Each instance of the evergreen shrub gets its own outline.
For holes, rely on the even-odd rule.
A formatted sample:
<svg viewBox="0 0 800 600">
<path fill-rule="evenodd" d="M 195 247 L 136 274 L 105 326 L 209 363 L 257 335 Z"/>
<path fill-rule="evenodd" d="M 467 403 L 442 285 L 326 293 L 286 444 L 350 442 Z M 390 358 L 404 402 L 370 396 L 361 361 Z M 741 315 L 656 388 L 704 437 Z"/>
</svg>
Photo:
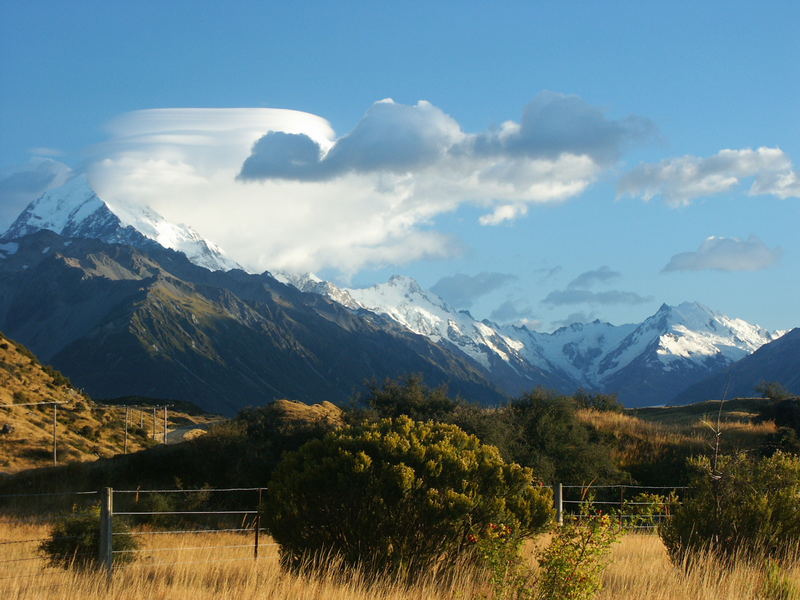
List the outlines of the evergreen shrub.
<svg viewBox="0 0 800 600">
<path fill-rule="evenodd" d="M 470 536 L 494 523 L 502 523 L 525 535 L 544 530 L 552 520 L 551 491 L 534 484 L 532 470 L 504 462 L 497 449 L 482 442 L 453 425 L 414 421 L 404 416 L 340 429 L 320 439 L 311 440 L 295 452 L 287 453 L 273 473 L 265 515 L 266 526 L 280 546 L 283 565 L 295 568 L 337 555 L 344 566 L 411 576 L 424 569 L 452 567 L 460 557 L 471 550 Z"/>
<path fill-rule="evenodd" d="M 715 469 L 711 458 L 705 457 L 690 460 L 689 464 L 693 471 L 688 497 L 677 507 L 671 520 L 660 528 L 660 535 L 674 563 L 681 565 L 690 565 L 692 557 L 702 552 L 711 552 L 728 561 L 740 558 L 783 558 L 798 550 L 800 542 L 800 456 L 778 452 L 769 457 L 752 457 L 744 453 L 720 457 Z"/>
<path fill-rule="evenodd" d="M 40 544 L 39 549 L 47 558 L 50 564 L 55 567 L 84 569 L 100 567 L 98 558 L 100 534 L 100 511 L 98 507 L 92 507 L 65 517 L 55 524 L 50 533 L 49 537 Z M 130 551 L 138 549 L 138 544 L 134 537 L 130 535 L 130 530 L 124 522 L 115 520 L 113 542 L 115 551 Z M 136 556 L 136 552 L 124 552 L 113 555 L 116 564 L 133 562 Z"/>
</svg>

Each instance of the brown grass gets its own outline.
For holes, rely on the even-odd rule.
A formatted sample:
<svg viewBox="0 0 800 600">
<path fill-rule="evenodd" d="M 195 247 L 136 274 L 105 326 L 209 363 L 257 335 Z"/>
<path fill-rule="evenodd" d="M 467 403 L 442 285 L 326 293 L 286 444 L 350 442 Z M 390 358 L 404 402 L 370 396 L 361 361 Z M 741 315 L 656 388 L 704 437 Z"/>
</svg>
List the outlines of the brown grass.
<svg viewBox="0 0 800 600">
<path fill-rule="evenodd" d="M 52 447 L 53 405 L 29 406 L 14 405 L 43 402 L 60 402 L 57 411 L 57 451 L 59 464 L 81 461 L 91 461 L 121 453 L 125 450 L 124 431 L 124 408 L 100 406 L 74 388 L 54 379 L 30 353 L 0 333 L 0 428 L 8 423 L 13 429 L 12 433 L 0 434 L 0 472 L 13 473 L 26 469 L 53 465 Z M 127 452 L 134 452 L 158 443 L 150 439 L 153 426 L 151 410 L 130 409 Z M 191 415 L 172 410 L 169 414 L 168 431 L 186 432 L 183 437 L 200 435 L 214 418 L 209 415 Z M 163 432 L 160 413 L 156 420 L 156 433 Z"/>
<path fill-rule="evenodd" d="M 252 540 L 252 535 L 214 534 L 140 536 L 147 542 L 140 564 L 118 570 L 109 588 L 104 574 L 71 572 L 49 567 L 36 552 L 36 543 L 0 545 L 0 560 L 34 559 L 14 562 L 0 562 L 0 586 L 4 598 L 24 600 L 117 600 L 222 600 L 279 599 L 328 600 L 459 600 L 495 597 L 475 572 L 464 572 L 448 585 L 426 578 L 410 589 L 390 580 L 370 581 L 354 573 L 342 575 L 334 568 L 318 577 L 301 577 L 283 572 L 278 563 L 274 546 L 262 546 L 262 559 L 253 561 L 251 548 L 212 549 L 211 546 L 249 544 Z M 711 559 L 704 559 L 689 575 L 672 566 L 658 537 L 653 535 L 629 534 L 614 549 L 599 600 L 756 600 L 760 598 L 765 575 L 761 567 L 744 564 L 732 569 L 723 569 Z M 47 526 L 40 523 L 5 520 L 0 520 L 0 541 L 39 539 L 47 534 Z M 789 580 L 800 587 L 800 569 L 800 564 L 784 572 Z M 200 550 L 154 551 L 163 548 L 177 548 L 182 546 L 206 547 Z M 148 562 L 173 562 L 167 565 L 147 566 Z M 526 556 L 532 555 L 534 544 L 526 548 Z M 212 558 L 221 562 L 204 563 Z"/>
<path fill-rule="evenodd" d="M 707 453 L 713 450 L 712 444 L 715 436 L 713 430 L 716 426 L 716 414 L 697 413 L 689 414 L 677 413 L 677 409 L 663 409 L 667 418 L 662 421 L 657 418 L 657 409 L 649 409 L 647 419 L 629 412 L 621 413 L 585 409 L 578 411 L 578 417 L 601 432 L 614 438 L 614 459 L 623 469 L 632 464 L 655 460 L 667 450 L 679 448 L 687 455 Z M 728 452 L 758 448 L 769 436 L 778 430 L 772 421 L 757 423 L 753 422 L 754 413 L 737 410 L 731 410 L 723 413 L 720 423 L 721 435 L 721 451 Z"/>
</svg>

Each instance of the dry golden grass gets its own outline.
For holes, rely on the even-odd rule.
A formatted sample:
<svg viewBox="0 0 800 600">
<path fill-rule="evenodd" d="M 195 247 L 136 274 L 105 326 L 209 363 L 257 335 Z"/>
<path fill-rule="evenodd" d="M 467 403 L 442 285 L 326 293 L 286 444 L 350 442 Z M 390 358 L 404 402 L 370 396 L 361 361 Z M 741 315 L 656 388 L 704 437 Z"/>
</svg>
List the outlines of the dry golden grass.
<svg viewBox="0 0 800 600">
<path fill-rule="evenodd" d="M 648 419 L 629 413 L 620 413 L 587 409 L 578 411 L 578 416 L 581 420 L 615 439 L 614 459 L 623 469 L 632 464 L 656 459 L 669 448 L 681 448 L 687 455 L 707 453 L 713 450 L 712 445 L 717 415 L 701 413 L 673 415 L 677 409 L 665 409 L 670 417 L 660 422 L 655 415 L 659 409 L 649 409 Z M 721 432 L 721 451 L 728 452 L 757 448 L 772 434 L 778 430 L 772 421 L 753 423 L 753 414 L 737 410 L 723 412 L 719 425 Z"/>
<path fill-rule="evenodd" d="M 14 430 L 10 433 L 0 434 L 0 472 L 12 473 L 27 469 L 53 465 L 52 447 L 53 405 L 14 406 L 20 404 L 47 402 L 58 402 L 57 415 L 57 451 L 59 464 L 80 461 L 91 461 L 121 453 L 126 449 L 124 437 L 124 408 L 100 406 L 72 387 L 56 380 L 45 368 L 26 351 L 0 333 L 0 428 L 8 423 Z M 164 431 L 160 413 L 154 424 L 151 410 L 130 409 L 127 451 L 134 452 L 158 443 L 149 438 L 154 426 L 157 434 Z M 168 432 L 185 438 L 200 435 L 214 418 L 206 415 L 193 415 L 172 411 L 169 415 Z"/>
<path fill-rule="evenodd" d="M 219 533 L 212 534 L 140 536 L 147 542 L 140 563 L 117 571 L 110 588 L 104 574 L 71 572 L 49 567 L 36 552 L 36 543 L 0 545 L 0 560 L 34 559 L 0 563 L 0 588 L 4 598 L 23 600 L 51 599 L 56 600 L 224 600 L 277 599 L 285 600 L 463 600 L 475 598 L 494 599 L 489 589 L 474 572 L 465 572 L 448 585 L 425 579 L 410 589 L 390 580 L 369 582 L 357 575 L 337 575 L 336 568 L 316 578 L 294 576 L 280 570 L 274 546 L 262 546 L 262 558 L 256 562 L 252 558 L 252 547 L 212 549 L 215 545 L 235 546 L 252 543 L 252 535 Z M 672 566 L 658 537 L 654 535 L 629 534 L 614 548 L 599 600 L 760 600 L 765 575 L 761 568 L 745 564 L 725 571 L 711 559 L 702 561 L 689 575 Z M 46 524 L 0 520 L 0 541 L 39 539 L 48 533 Z M 786 571 L 786 577 L 800 587 L 800 566 Z M 182 546 L 202 549 L 159 552 L 155 550 Z M 534 545 L 529 543 L 525 556 L 532 556 Z M 172 564 L 148 566 L 146 562 L 167 562 Z M 221 562 L 203 563 L 213 559 Z"/>
</svg>

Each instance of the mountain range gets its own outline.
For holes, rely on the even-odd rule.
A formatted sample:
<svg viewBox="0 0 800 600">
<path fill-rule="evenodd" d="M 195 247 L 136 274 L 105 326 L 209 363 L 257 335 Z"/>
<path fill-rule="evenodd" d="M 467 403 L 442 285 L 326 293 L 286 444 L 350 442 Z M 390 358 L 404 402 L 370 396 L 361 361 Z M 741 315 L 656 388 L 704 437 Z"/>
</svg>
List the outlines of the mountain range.
<svg viewBox="0 0 800 600">
<path fill-rule="evenodd" d="M 409 277 L 393 276 L 388 282 L 362 289 L 343 288 L 310 274 L 247 273 L 218 247 L 187 226 L 171 224 L 150 208 L 109 203 L 98 197 L 85 177 L 78 176 L 29 204 L 0 239 L 0 327 L 59 368 L 90 393 L 97 396 L 148 395 L 194 401 L 206 409 L 227 412 L 280 397 L 312 401 L 345 401 L 368 379 L 420 372 L 432 386 L 447 382 L 452 391 L 484 403 L 498 402 L 540 385 L 568 392 L 580 388 L 617 394 L 626 405 L 637 406 L 704 399 L 686 394 L 721 396 L 713 381 L 695 388 L 782 335 L 690 302 L 663 307 L 639 324 L 614 325 L 600 321 L 573 324 L 550 333 L 474 319 L 467 311 L 458 311 Z M 787 360 L 800 361 L 797 352 Z"/>
<path fill-rule="evenodd" d="M 304 291 L 320 294 L 352 309 L 361 309 L 384 315 L 407 328 L 441 345 L 463 353 L 482 366 L 496 385 L 511 394 L 519 394 L 538 384 L 564 390 L 606 391 L 616 393 L 627 406 L 660 405 L 673 401 L 678 392 L 733 364 L 767 343 L 779 338 L 782 332 L 770 332 L 740 319 L 732 319 L 695 302 L 686 302 L 676 306 L 662 305 L 657 312 L 638 324 L 614 325 L 606 322 L 574 323 L 550 333 L 536 332 L 525 326 L 499 325 L 487 320 L 476 320 L 466 311 L 457 311 L 432 292 L 424 290 L 411 278 L 396 275 L 387 282 L 363 289 L 340 288 L 311 274 L 299 276 L 279 273 L 278 278 Z"/>
</svg>

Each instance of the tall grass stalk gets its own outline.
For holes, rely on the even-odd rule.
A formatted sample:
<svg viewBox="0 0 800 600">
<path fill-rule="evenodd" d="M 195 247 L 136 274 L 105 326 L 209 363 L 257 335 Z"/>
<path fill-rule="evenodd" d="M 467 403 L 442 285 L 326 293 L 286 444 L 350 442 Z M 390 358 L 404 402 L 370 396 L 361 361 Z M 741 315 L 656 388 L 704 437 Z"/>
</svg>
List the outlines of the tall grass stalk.
<svg viewBox="0 0 800 600">
<path fill-rule="evenodd" d="M 396 578 L 368 578 L 356 570 L 340 569 L 333 559 L 329 569 L 296 575 L 282 571 L 274 547 L 264 546 L 259 562 L 252 560 L 252 548 L 210 549 L 215 545 L 246 544 L 252 538 L 236 534 L 142 535 L 145 551 L 139 563 L 116 572 L 110 589 L 103 573 L 71 571 L 49 568 L 44 557 L 22 562 L 0 563 L 0 586 L 3 598 L 29 600 L 150 600 L 162 598 L 172 600 L 377 600 L 470 600 L 476 598 L 495 600 L 490 583 L 471 567 L 463 565 L 449 578 L 439 580 L 426 573 L 409 588 Z M 800 551 L 770 576 L 767 565 L 744 561 L 731 568 L 723 568 L 712 555 L 703 556 L 688 573 L 672 566 L 658 537 L 646 534 L 629 534 L 614 546 L 598 600 L 780 600 L 763 595 L 769 585 L 778 590 L 800 585 Z M 33 520 L 23 521 L 0 518 L 0 541 L 37 539 L 47 536 L 47 525 Z M 0 561 L 37 556 L 34 544 L 0 545 Z M 523 556 L 535 567 L 531 557 L 537 554 L 536 546 L 547 545 L 545 536 L 523 547 Z M 156 548 L 203 547 L 207 549 L 154 552 Z M 172 561 L 172 565 L 146 566 L 147 561 Z M 205 564 L 201 562 L 212 558 L 221 562 Z"/>
</svg>

